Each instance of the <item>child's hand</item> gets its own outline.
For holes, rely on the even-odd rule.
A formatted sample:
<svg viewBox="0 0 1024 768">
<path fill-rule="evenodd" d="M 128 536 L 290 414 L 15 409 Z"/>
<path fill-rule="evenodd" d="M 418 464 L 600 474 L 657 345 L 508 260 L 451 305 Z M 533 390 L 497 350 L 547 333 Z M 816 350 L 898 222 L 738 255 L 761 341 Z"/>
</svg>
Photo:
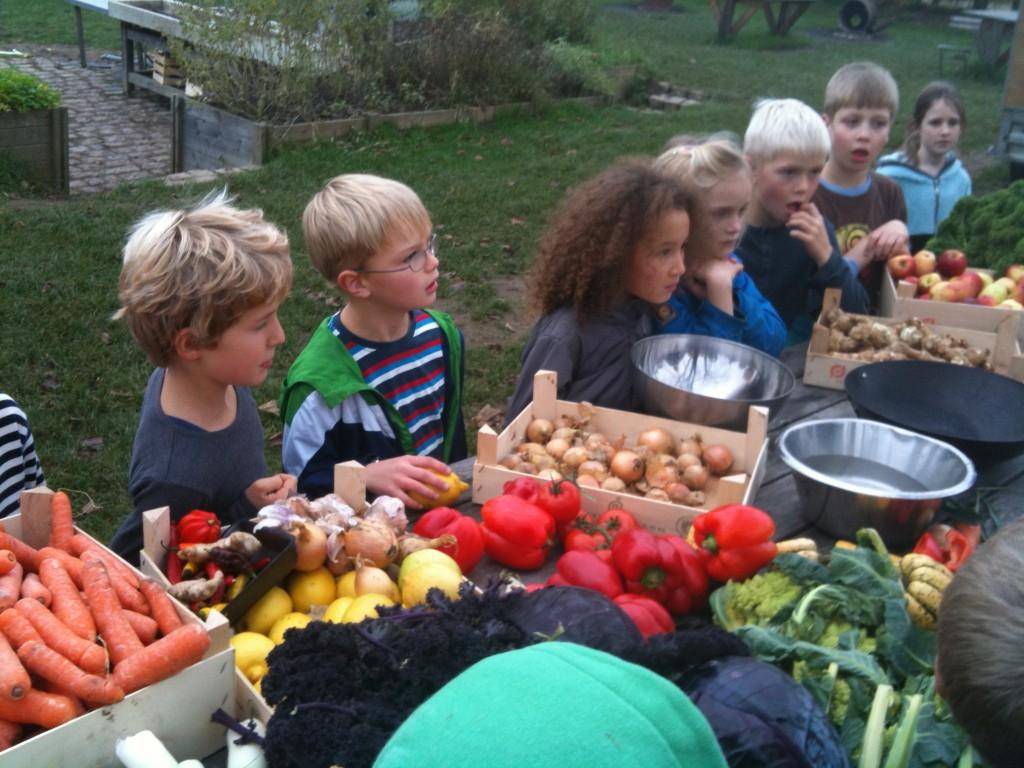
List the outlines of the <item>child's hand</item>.
<svg viewBox="0 0 1024 768">
<path fill-rule="evenodd" d="M 449 474 L 450 468 L 442 462 L 431 457 L 406 455 L 394 458 L 371 463 L 366 468 L 365 476 L 367 489 L 377 495 L 387 495 L 400 499 L 407 507 L 419 509 L 421 505 L 412 499 L 407 493 L 413 491 L 427 498 L 435 498 L 447 488 L 445 481 L 434 473 Z"/>
<path fill-rule="evenodd" d="M 742 264 L 730 258 L 715 258 L 705 263 L 693 273 L 687 273 L 683 279 L 684 285 L 691 294 L 700 299 L 708 301 L 720 310 L 730 315 L 734 312 L 732 287 L 736 276 L 743 269 Z"/>
<path fill-rule="evenodd" d="M 250 503 L 258 509 L 284 499 L 296 491 L 297 487 L 297 482 L 294 476 L 282 473 L 256 480 L 246 489 L 245 494 Z"/>
<path fill-rule="evenodd" d="M 869 234 L 867 249 L 873 261 L 883 261 L 901 253 L 907 253 L 909 249 L 909 235 L 906 225 L 898 219 L 894 219 L 878 227 Z"/>
<path fill-rule="evenodd" d="M 819 267 L 823 266 L 831 256 L 832 248 L 829 240 L 824 218 L 813 203 L 808 202 L 803 205 L 800 210 L 790 216 L 786 225 L 789 229 L 791 236 L 803 242 L 808 253 Z"/>
</svg>

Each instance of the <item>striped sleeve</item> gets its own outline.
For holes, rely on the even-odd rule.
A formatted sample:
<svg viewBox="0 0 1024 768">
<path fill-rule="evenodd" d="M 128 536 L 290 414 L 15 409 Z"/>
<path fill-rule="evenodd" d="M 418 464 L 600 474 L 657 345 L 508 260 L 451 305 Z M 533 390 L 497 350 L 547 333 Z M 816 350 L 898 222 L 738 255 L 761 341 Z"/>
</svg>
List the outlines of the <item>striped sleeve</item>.
<svg viewBox="0 0 1024 768">
<path fill-rule="evenodd" d="M 43 484 L 44 478 L 36 452 L 32 435 L 27 417 L 15 401 L 6 395 L 0 395 L 0 517 L 4 517 L 17 511 L 19 497 L 22 490 L 36 487 Z"/>
</svg>

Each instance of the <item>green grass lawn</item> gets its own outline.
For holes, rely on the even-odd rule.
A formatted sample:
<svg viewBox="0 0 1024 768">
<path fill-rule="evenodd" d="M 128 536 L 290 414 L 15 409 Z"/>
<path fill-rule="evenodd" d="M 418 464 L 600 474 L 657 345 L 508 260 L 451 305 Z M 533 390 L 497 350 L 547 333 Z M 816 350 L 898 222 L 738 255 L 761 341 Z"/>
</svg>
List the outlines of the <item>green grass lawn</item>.
<svg viewBox="0 0 1024 768">
<path fill-rule="evenodd" d="M 0 4 L 0 45 L 5 46 L 15 43 L 77 45 L 73 7 L 62 0 L 3 0 Z M 120 34 L 117 22 L 97 12 L 82 10 L 84 40 L 88 48 L 104 50 L 120 50 Z"/>
<path fill-rule="evenodd" d="M 521 307 L 522 281 L 547 218 L 567 188 L 623 155 L 653 153 L 673 134 L 729 129 L 741 134 L 756 97 L 797 96 L 818 107 L 826 79 L 843 62 L 868 58 L 886 65 L 896 75 L 904 94 L 903 120 L 917 90 L 937 74 L 935 44 L 948 39 L 970 44 L 970 37 L 946 30 L 946 17 L 907 11 L 874 42 L 835 41 L 824 32 L 835 27 L 837 3 L 820 1 L 782 41 L 766 34 L 763 19 L 755 18 L 732 44 L 717 44 L 708 6 L 691 0 L 682 12 L 662 16 L 608 11 L 600 15 L 594 46 L 602 63 L 640 62 L 659 78 L 705 90 L 707 103 L 676 113 L 652 113 L 634 106 L 550 108 L 536 115 L 506 116 L 488 125 L 461 125 L 401 132 L 386 128 L 336 143 L 281 152 L 259 171 L 231 176 L 228 184 L 242 206 L 258 207 L 290 233 L 296 267 L 295 288 L 281 311 L 288 340 L 279 351 L 272 375 L 256 394 L 258 403 L 275 399 L 284 374 L 319 320 L 335 307 L 335 298 L 307 263 L 299 220 L 306 201 L 331 175 L 357 171 L 389 175 L 413 185 L 431 211 L 441 236 L 441 306 L 455 313 L 468 335 L 467 418 L 485 404 L 501 405 L 510 392 L 523 339 L 531 324 Z M 131 506 L 125 489 L 132 435 L 149 366 L 122 325 L 108 319 L 115 310 L 119 254 L 127 227 L 149 209 L 184 205 L 199 198 L 211 187 L 171 188 L 151 182 L 106 194 L 62 201 L 0 199 L 0 285 L 5 299 L 0 306 L 0 387 L 19 399 L 30 415 L 49 484 L 83 492 L 75 505 L 81 509 L 87 493 L 99 508 L 82 521 L 87 529 L 105 539 Z M 0 41 L 38 41 L 74 33 L 69 10 L 58 0 L 16 0 L 0 3 Z M 1002 88 L 1000 78 L 976 71 L 959 82 L 967 99 L 969 124 L 962 148 L 978 157 L 995 139 Z M 1005 165 L 983 173 L 981 188 L 1006 184 Z M 263 414 L 268 439 L 281 429 L 276 417 Z M 267 460 L 278 466 L 279 450 L 270 444 Z"/>
</svg>

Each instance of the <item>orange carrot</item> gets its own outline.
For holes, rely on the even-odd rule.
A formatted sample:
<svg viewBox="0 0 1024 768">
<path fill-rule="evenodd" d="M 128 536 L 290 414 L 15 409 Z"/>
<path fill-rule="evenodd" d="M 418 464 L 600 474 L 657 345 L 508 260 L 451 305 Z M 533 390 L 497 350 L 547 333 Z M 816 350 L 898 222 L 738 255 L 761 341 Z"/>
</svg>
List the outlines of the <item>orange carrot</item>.
<svg viewBox="0 0 1024 768">
<path fill-rule="evenodd" d="M 18 562 L 16 557 L 12 551 L 7 549 L 0 549 L 0 576 L 4 575 L 11 571 Z"/>
<path fill-rule="evenodd" d="M 83 583 L 86 599 L 98 629 L 113 664 L 117 664 L 145 648 L 121 610 L 122 607 L 112 586 L 104 564 L 98 560 L 88 560 L 83 565 Z"/>
<path fill-rule="evenodd" d="M 4 635 L 0 635 L 0 699 L 6 699 L 10 701 L 21 700 L 31 687 L 31 681 L 19 658 Z"/>
<path fill-rule="evenodd" d="M 52 600 L 52 596 L 48 588 L 44 586 L 37 574 L 29 573 L 24 576 L 21 587 L 21 597 L 36 599 L 44 605 L 50 607 Z"/>
<path fill-rule="evenodd" d="M 85 640 L 92 642 L 96 639 L 96 625 L 89 607 L 83 601 L 77 587 L 72 578 L 59 561 L 53 558 L 44 558 L 40 564 L 39 575 L 42 582 L 50 591 L 52 599 L 51 603 L 53 612 L 65 625 Z"/>
<path fill-rule="evenodd" d="M 0 699 L 0 719 L 20 723 L 39 725 L 45 728 L 53 728 L 63 724 L 84 712 L 81 704 L 71 697 L 30 689 L 23 698 L 16 702 L 11 702 Z"/>
<path fill-rule="evenodd" d="M 158 630 L 158 624 L 153 618 L 137 612 L 127 609 L 122 610 L 139 639 L 144 645 L 148 645 L 155 640 Z"/>
<path fill-rule="evenodd" d="M 57 491 L 51 495 L 51 531 L 49 541 L 50 546 L 70 552 L 70 541 L 74 534 L 74 528 L 71 501 L 64 491 Z"/>
<path fill-rule="evenodd" d="M 107 659 L 102 647 L 86 640 L 77 635 L 44 606 L 34 600 L 21 599 L 16 606 L 18 612 L 28 619 L 43 641 L 51 648 L 67 658 L 85 671 L 94 674 L 101 674 L 106 670 Z M 2 616 L 10 611 L 5 611 Z"/>
<path fill-rule="evenodd" d="M 21 728 L 20 724 L 4 720 L 0 720 L 0 752 L 14 745 L 18 740 L 21 733 Z"/>
<path fill-rule="evenodd" d="M 19 563 L 30 572 L 34 572 L 38 570 L 39 555 L 37 550 L 6 532 L 0 532 L 0 548 L 11 550 L 15 555 Z"/>
<path fill-rule="evenodd" d="M 81 556 L 82 562 L 97 561 L 104 565 L 107 575 L 122 607 L 134 611 L 145 614 L 150 613 L 150 608 L 143 595 L 120 576 L 118 572 L 109 567 L 105 560 L 95 551 L 86 551 Z"/>
<path fill-rule="evenodd" d="M 195 624 L 187 624 L 182 626 L 116 665 L 113 672 L 113 679 L 127 694 L 173 675 L 200 660 L 210 645 L 210 638 L 200 626 Z"/>
<path fill-rule="evenodd" d="M 102 558 L 107 566 L 108 572 L 115 571 L 132 586 L 137 589 L 139 585 L 139 580 L 132 568 L 113 553 L 105 549 L 96 542 L 81 534 L 75 534 L 71 541 L 71 552 L 81 557 L 85 551 L 93 551 Z"/>
<path fill-rule="evenodd" d="M 170 634 L 174 630 L 183 625 L 182 621 L 171 599 L 160 585 L 151 578 L 143 578 L 140 583 L 140 588 L 151 608 L 151 614 L 158 624 L 161 634 L 165 636 Z"/>
<path fill-rule="evenodd" d="M 7 609 L 14 605 L 20 596 L 21 585 L 23 580 L 23 567 L 19 562 L 14 568 L 5 575 L 0 577 L 0 611 Z"/>
<path fill-rule="evenodd" d="M 52 547 L 43 547 L 38 551 L 39 557 L 39 564 L 37 573 L 41 567 L 43 561 L 48 558 L 56 559 L 63 567 L 65 571 L 69 574 L 76 585 L 81 589 L 82 583 L 81 578 L 82 562 L 76 557 L 62 550 Z"/>
<path fill-rule="evenodd" d="M 93 704 L 111 704 L 121 701 L 124 697 L 124 691 L 116 686 L 109 677 L 88 674 L 58 653 L 49 648 L 43 643 L 34 641 L 24 644 L 19 650 L 17 656 L 20 660 L 32 673 L 75 696 L 85 702 Z"/>
<path fill-rule="evenodd" d="M 15 650 L 19 648 L 21 644 L 30 640 L 42 640 L 40 635 L 28 619 L 15 608 L 11 608 L 0 613 L 0 630 Z"/>
</svg>

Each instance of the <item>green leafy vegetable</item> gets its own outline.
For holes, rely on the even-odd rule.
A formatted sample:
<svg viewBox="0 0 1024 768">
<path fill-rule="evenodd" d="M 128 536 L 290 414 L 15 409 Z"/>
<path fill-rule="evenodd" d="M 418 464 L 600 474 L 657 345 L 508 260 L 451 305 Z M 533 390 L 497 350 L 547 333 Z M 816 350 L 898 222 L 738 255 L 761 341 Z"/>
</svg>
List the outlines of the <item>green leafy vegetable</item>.
<svg viewBox="0 0 1024 768">
<path fill-rule="evenodd" d="M 927 248 L 937 253 L 947 249 L 958 249 L 965 252 L 973 265 L 987 267 L 1001 275 L 1010 264 L 1024 261 L 1024 180 L 1013 183 L 1007 188 L 979 198 L 971 196 L 960 199 L 950 214 L 940 225 L 937 233 L 927 244 Z"/>
</svg>

